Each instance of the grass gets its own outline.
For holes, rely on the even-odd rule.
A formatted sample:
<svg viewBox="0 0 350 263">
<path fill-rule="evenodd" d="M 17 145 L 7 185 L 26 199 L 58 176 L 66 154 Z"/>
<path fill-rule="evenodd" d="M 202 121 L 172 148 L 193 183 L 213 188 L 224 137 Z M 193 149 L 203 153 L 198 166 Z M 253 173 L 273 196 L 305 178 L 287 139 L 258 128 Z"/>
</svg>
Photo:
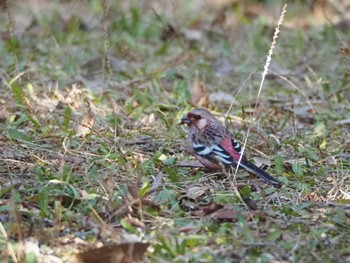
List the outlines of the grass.
<svg viewBox="0 0 350 263">
<path fill-rule="evenodd" d="M 272 15 L 279 7 L 254 2 L 234 4 L 220 7 L 196 6 L 196 2 L 159 8 L 157 3 L 133 2 L 122 4 L 89 1 L 87 6 L 78 1 L 43 5 L 11 3 L 2 18 L 12 24 L 2 24 L 3 40 L 0 44 L 1 65 L 0 130 L 1 134 L 0 173 L 0 238 L 1 257 L 6 261 L 39 262 L 53 256 L 68 262 L 77 253 L 110 244 L 128 244 L 134 249 L 131 256 L 135 260 L 141 242 L 150 244 L 141 261 L 150 262 L 269 262 L 273 261 L 308 262 L 344 262 L 349 260 L 349 125 L 350 107 L 349 102 L 348 55 L 338 47 L 349 38 L 349 34 L 326 19 L 319 26 L 299 27 L 292 17 L 300 17 L 301 3 L 290 4 L 276 44 L 271 63 L 258 103 L 255 107 L 261 75 L 278 18 Z M 238 140 L 243 142 L 250 126 L 246 150 L 249 158 L 261 157 L 268 171 L 285 184 L 277 190 L 240 171 L 235 185 L 226 175 L 183 165 L 183 161 L 193 161 L 186 147 L 186 129 L 177 125 L 182 115 L 194 105 L 190 105 L 196 75 L 204 87 L 203 97 L 208 96 L 207 107 L 228 126 Z M 212 96 L 220 92 L 234 97 L 227 102 L 214 100 Z M 266 16 L 249 15 L 249 6 L 268 11 Z M 332 19 L 337 17 L 333 5 L 322 7 Z M 28 8 L 36 10 L 27 21 Z M 312 13 L 304 7 L 304 12 L 312 17 Z M 115 249 L 118 255 L 129 253 Z M 246 201 L 242 203 L 236 192 Z"/>
</svg>

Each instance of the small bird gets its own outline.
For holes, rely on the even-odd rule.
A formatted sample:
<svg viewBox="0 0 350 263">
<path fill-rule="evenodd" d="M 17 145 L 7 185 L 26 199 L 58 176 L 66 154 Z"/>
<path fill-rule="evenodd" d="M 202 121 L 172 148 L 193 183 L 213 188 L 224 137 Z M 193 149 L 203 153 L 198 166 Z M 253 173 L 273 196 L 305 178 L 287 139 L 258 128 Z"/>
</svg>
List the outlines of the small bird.
<svg viewBox="0 0 350 263">
<path fill-rule="evenodd" d="M 255 165 L 249 162 L 247 158 L 243 154 L 241 146 L 233 137 L 233 136 L 227 128 L 208 111 L 205 109 L 198 108 L 190 111 L 181 120 L 180 125 L 187 124 L 188 126 L 188 141 L 190 144 L 192 153 L 196 158 L 199 161 L 207 168 L 215 170 L 222 170 L 223 167 L 231 167 L 235 169 L 237 168 L 237 163 L 241 157 L 240 165 L 239 166 L 263 179 L 267 183 L 272 185 L 277 188 L 281 188 L 281 184 L 269 174 Z"/>
</svg>

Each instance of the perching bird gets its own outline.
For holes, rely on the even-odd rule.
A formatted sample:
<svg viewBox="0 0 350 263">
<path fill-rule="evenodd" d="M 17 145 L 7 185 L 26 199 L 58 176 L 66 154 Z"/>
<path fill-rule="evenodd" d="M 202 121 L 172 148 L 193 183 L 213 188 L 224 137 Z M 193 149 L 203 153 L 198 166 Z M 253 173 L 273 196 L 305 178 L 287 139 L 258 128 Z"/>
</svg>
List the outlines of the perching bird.
<svg viewBox="0 0 350 263">
<path fill-rule="evenodd" d="M 243 153 L 240 145 L 234 138 L 227 128 L 208 111 L 205 109 L 195 109 L 188 112 L 188 114 L 182 118 L 180 124 L 188 124 L 188 141 L 190 144 L 191 150 L 193 154 L 205 167 L 216 170 L 222 170 L 223 167 L 233 167 L 235 170 L 240 157 Z M 278 188 L 281 186 L 279 182 L 269 174 L 255 165 L 249 162 L 247 158 L 243 155 L 240 162 L 240 167 L 256 175 L 268 183 Z"/>
</svg>

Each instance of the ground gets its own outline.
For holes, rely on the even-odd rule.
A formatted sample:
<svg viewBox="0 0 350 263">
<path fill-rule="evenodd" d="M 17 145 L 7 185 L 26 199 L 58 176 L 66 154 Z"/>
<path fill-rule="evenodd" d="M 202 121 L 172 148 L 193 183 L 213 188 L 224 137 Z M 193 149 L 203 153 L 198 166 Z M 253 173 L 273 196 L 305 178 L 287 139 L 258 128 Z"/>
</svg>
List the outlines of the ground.
<svg viewBox="0 0 350 263">
<path fill-rule="evenodd" d="M 286 14 L 281 17 L 283 5 L 272 1 L 122 1 L 8 1 L 0 1 L 1 30 L 0 55 L 0 147 L 0 259 L 5 262 L 147 262 L 350 262 L 350 102 L 349 20 L 346 1 L 287 1 Z M 197 107 L 207 108 L 224 123 L 242 144 L 247 139 L 245 152 L 248 158 L 277 178 L 284 185 L 278 190 L 243 171 L 214 172 L 205 169 L 189 154 L 186 127 L 177 125 L 187 110 Z M 275 45 L 271 45 L 280 18 L 284 20 L 280 26 Z M 270 49 L 272 53 L 271 63 L 265 64 Z M 268 69 L 264 82 L 261 75 L 267 65 Z"/>
</svg>

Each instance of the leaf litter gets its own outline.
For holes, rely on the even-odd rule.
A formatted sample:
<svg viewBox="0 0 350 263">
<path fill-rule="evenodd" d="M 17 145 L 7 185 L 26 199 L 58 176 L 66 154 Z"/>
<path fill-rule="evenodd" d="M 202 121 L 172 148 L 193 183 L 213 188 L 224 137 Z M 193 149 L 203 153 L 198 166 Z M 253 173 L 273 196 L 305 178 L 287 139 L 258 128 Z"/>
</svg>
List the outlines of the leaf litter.
<svg viewBox="0 0 350 263">
<path fill-rule="evenodd" d="M 1 184 L 1 233 L 6 243 L 0 255 L 14 259 L 32 255 L 39 260 L 67 259 L 75 255 L 87 263 L 99 259 L 124 262 L 141 260 L 172 261 L 210 261 L 219 256 L 227 260 L 255 261 L 259 258 L 267 258 L 272 261 L 303 261 L 347 259 L 349 214 L 348 163 L 348 87 L 345 80 L 339 81 L 345 70 L 339 62 L 346 55 L 335 52 L 334 45 L 305 19 L 288 21 L 280 39 L 283 52 L 276 51 L 276 67 L 285 79 L 271 76 L 257 111 L 253 110 L 256 78 L 246 85 L 240 81 L 262 66 L 259 59 L 266 55 L 265 38 L 274 27 L 275 15 L 263 4 L 221 3 L 211 2 L 212 14 L 180 20 L 187 13 L 179 5 L 161 9 L 161 3 L 145 4 L 144 8 L 153 4 L 159 18 L 155 20 L 152 8 L 142 16 L 128 2 L 118 6 L 111 4 L 105 17 L 109 28 L 118 32 L 104 36 L 101 20 L 103 7 L 95 3 L 86 6 L 78 2 L 58 5 L 56 23 L 53 27 L 51 12 L 56 7 L 43 1 L 30 1 L 24 6 L 11 6 L 15 37 L 19 38 L 23 52 L 12 53 L 16 46 L 9 47 L 1 63 L 4 70 L 0 77 L 8 83 L 0 99 L 1 140 L 0 164 Z M 193 160 L 183 146 L 186 135 L 176 124 L 189 105 L 208 108 L 227 122 L 241 142 L 243 138 L 245 125 L 252 123 L 252 132 L 249 137 L 250 155 L 257 165 L 266 167 L 286 185 L 278 192 L 241 171 L 236 186 L 226 174 L 212 173 Z M 323 7 L 316 3 L 311 15 L 316 17 L 322 7 L 334 20 L 342 21 L 329 4 Z M 297 38 L 286 28 L 302 28 L 302 37 Z M 11 63 L 25 73 L 11 79 L 13 69 Z M 106 55 L 112 65 L 112 77 L 107 74 Z M 34 8 L 36 16 L 26 16 L 25 7 Z M 194 2 L 185 7 L 204 13 Z M 23 249 L 11 254 L 16 244 L 22 244 Z M 334 90 L 327 92 L 329 78 Z M 260 16 L 262 12 L 268 21 L 265 25 Z M 177 14 L 163 17 L 171 9 Z M 10 35 L 2 35 L 9 46 Z M 308 60 L 294 61 L 307 54 Z M 316 34 L 322 41 L 312 41 Z M 234 109 L 225 115 L 230 104 Z M 328 72 L 320 73 L 320 65 Z M 243 200 L 238 198 L 234 185 Z M 324 18 L 317 23 L 326 23 Z"/>
</svg>

